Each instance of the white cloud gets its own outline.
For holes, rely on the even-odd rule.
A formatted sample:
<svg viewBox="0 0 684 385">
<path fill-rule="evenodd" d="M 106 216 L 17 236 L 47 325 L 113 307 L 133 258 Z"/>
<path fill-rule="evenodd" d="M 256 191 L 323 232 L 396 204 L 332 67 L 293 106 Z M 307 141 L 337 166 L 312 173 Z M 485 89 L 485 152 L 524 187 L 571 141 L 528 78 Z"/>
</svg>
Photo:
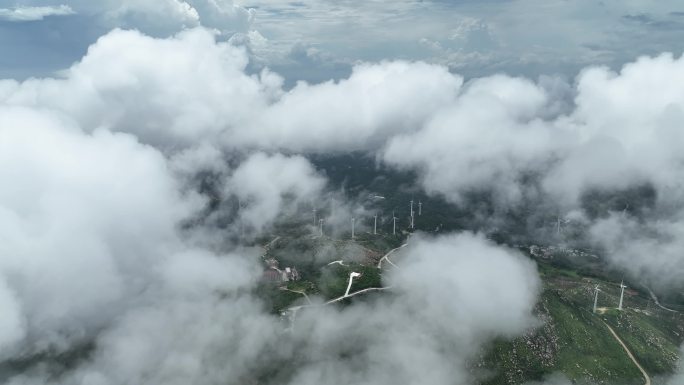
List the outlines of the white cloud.
<svg viewBox="0 0 684 385">
<path fill-rule="evenodd" d="M 231 0 L 152 0 L 117 0 L 104 5 L 102 11 L 110 24 L 115 27 L 131 27 L 155 35 L 168 36 L 187 28 L 202 26 L 215 30 L 229 37 L 232 33 L 248 31 L 254 18 L 254 11 L 240 7 Z"/>
<path fill-rule="evenodd" d="M 676 85 L 684 75 L 684 59 L 665 54 L 655 57 L 645 57 L 627 65 L 618 73 L 602 68 L 589 68 L 578 76 L 574 106 L 557 117 L 548 109 L 558 102 L 540 85 L 527 80 L 498 76 L 474 80 L 466 86 L 455 102 L 434 115 L 424 127 L 410 134 L 391 137 L 384 151 L 384 160 L 396 166 L 418 170 L 427 191 L 443 195 L 455 202 L 461 202 L 464 194 L 473 191 L 493 191 L 503 208 L 546 196 L 563 210 L 582 208 L 582 197 L 589 191 L 615 192 L 646 185 L 653 187 L 656 197 L 652 207 L 645 207 L 640 217 L 625 220 L 599 219 L 592 230 L 594 239 L 608 248 L 610 260 L 636 276 L 666 286 L 677 283 L 684 264 L 680 251 L 682 247 L 673 235 L 680 231 L 684 210 L 681 204 L 684 194 L 681 165 L 684 160 L 679 149 L 684 138 L 679 128 L 684 122 L 684 94 Z M 541 182 L 538 186 L 530 182 L 530 177 Z"/>
<path fill-rule="evenodd" d="M 241 222 L 250 227 L 259 231 L 274 221 L 278 215 L 286 211 L 292 213 L 303 203 L 309 204 L 320 196 L 325 185 L 325 179 L 319 175 L 306 158 L 299 156 L 287 157 L 280 154 L 270 156 L 263 153 L 257 153 L 251 155 L 234 170 L 227 182 L 225 188 L 227 195 L 235 195 L 240 200 L 242 207 L 239 213 Z"/>
<path fill-rule="evenodd" d="M 395 362 L 419 360 L 432 368 L 434 384 L 467 377 L 466 362 L 490 337 L 515 335 L 535 324 L 531 312 L 540 285 L 533 264 L 511 251 L 502 250 L 473 235 L 416 240 L 407 251 L 407 274 L 398 273 L 391 278 L 397 294 L 379 299 L 375 309 L 360 304 L 343 311 L 302 312 L 301 329 L 292 335 L 282 333 L 283 325 L 250 294 L 259 272 L 256 250 L 233 249 L 220 242 L 204 242 L 215 237 L 215 229 L 199 226 L 181 231 L 181 224 L 206 208 L 187 183 L 195 172 L 209 169 L 217 175 L 224 198 L 239 197 L 245 206 L 237 214 L 258 230 L 292 207 L 319 199 L 326 182 L 303 156 L 278 154 L 277 150 L 336 150 L 380 148 L 389 135 L 417 130 L 432 113 L 454 102 L 462 80 L 439 67 L 402 62 L 360 66 L 349 81 L 312 86 L 302 84 L 288 93 L 283 90 L 280 78 L 266 71 L 258 76 L 245 75 L 245 52 L 228 44 L 216 43 L 211 33 L 198 28 L 169 39 L 153 39 L 136 32 L 115 31 L 100 40 L 63 78 L 0 82 L 0 184 L 7 187 L 0 190 L 0 254 L 10 257 L 0 259 L 0 300 L 8 312 L 0 339 L 1 358 L 76 350 L 84 342 L 95 342 L 91 355 L 57 379 L 48 381 L 49 365 L 14 376 L 8 383 L 119 383 L 210 384 L 220 380 L 240 384 L 268 365 L 290 358 L 295 349 L 307 360 L 291 374 L 293 382 L 315 381 L 330 370 L 338 379 L 364 377 L 382 383 L 395 377 L 387 368 Z M 330 327 L 344 340 L 368 339 L 364 355 L 384 354 L 380 365 L 358 368 L 354 361 L 339 360 L 338 338 L 325 334 Z M 465 289 L 502 299 L 485 306 Z M 407 364 L 404 374 L 418 382 L 424 370 Z M 437 300 L 448 294 L 450 301 L 446 307 L 437 306 Z M 511 315 L 505 322 L 494 320 L 502 310 Z M 314 137 L 299 141 L 306 133 L 319 128 Z M 447 347 L 457 362 L 442 355 Z M 421 99 L 431 105 L 427 109 L 415 102 Z M 321 110 L 306 107 L 314 100 Z M 483 276 L 477 283 L 467 277 Z M 403 314 L 414 314 L 400 323 Z"/>
<path fill-rule="evenodd" d="M 553 143 L 556 139 L 542 123 L 535 121 L 535 115 L 541 114 L 547 104 L 545 91 L 528 80 L 495 76 L 472 81 L 459 96 L 457 101 L 433 116 L 425 127 L 411 134 L 391 137 L 383 152 L 384 161 L 402 168 L 415 168 L 420 170 L 419 174 L 427 191 L 442 194 L 452 201 L 460 201 L 463 193 L 480 189 L 493 189 L 501 201 L 516 203 L 523 197 L 519 180 L 523 172 L 534 170 L 543 165 L 553 148 Z"/>
<path fill-rule="evenodd" d="M 317 151 L 377 148 L 386 138 L 399 131 L 408 132 L 416 129 L 436 111 L 454 101 L 463 80 L 441 67 L 418 63 L 399 62 L 358 65 L 349 79 L 315 85 L 301 84 L 288 92 L 282 90 L 282 78 L 266 69 L 257 77 L 244 73 L 248 60 L 243 50 L 226 43 L 216 43 L 213 35 L 203 28 L 183 32 L 171 39 L 153 39 L 136 32 L 116 30 L 101 38 L 81 61 L 68 70 L 64 80 L 29 80 L 20 85 L 8 80 L 0 87 L 0 98 L 8 104 L 38 106 L 55 109 L 75 118 L 85 128 L 105 127 L 113 130 L 133 133 L 143 141 L 161 147 L 185 146 L 203 140 L 234 148 L 261 148 Z"/>
<path fill-rule="evenodd" d="M 100 0 L 96 1 L 82 0 L 70 0 L 66 6 L 58 0 L 43 0 L 39 1 L 27 0 L 25 6 L 0 9 L 0 20 L 17 21 L 28 21 L 41 20 L 46 17 L 79 14 L 89 16 L 93 25 L 108 30 L 115 28 L 129 28 L 136 29 L 155 36 L 167 37 L 188 28 L 203 26 L 215 30 L 228 37 L 235 32 L 246 32 L 250 30 L 255 16 L 254 11 L 240 6 L 231 0 Z"/>
<path fill-rule="evenodd" d="M 435 112 L 454 100 L 462 83 L 462 78 L 451 74 L 443 68 L 422 63 L 388 62 L 386 63 L 357 65 L 349 78 L 336 83 L 330 82 L 314 85 L 302 83 L 284 95 L 251 122 L 254 128 L 236 133 L 237 140 L 260 146 L 314 152 L 334 151 L 338 149 L 346 151 L 379 148 L 387 137 L 415 130 Z"/>
<path fill-rule="evenodd" d="M 196 27 L 200 25 L 201 21 L 198 11 L 185 1 L 175 0 L 148 1 L 132 0 L 122 0 L 117 8 L 107 11 L 107 17 L 113 25 L 124 28 L 137 28 L 141 30 L 157 34 L 166 35 L 173 34 L 186 27 Z"/>
<path fill-rule="evenodd" d="M 308 358 L 298 365 L 291 383 L 318 384 L 322 382 L 376 384 L 428 384 L 477 383 L 467 368 L 467 362 L 475 358 L 485 343 L 496 337 L 516 335 L 535 325 L 537 320 L 530 313 L 536 302 L 540 284 L 534 264 L 514 252 L 496 247 L 477 235 L 463 234 L 432 238 L 415 237 L 401 258 L 401 267 L 389 275 L 388 282 L 394 288 L 391 294 L 365 304 L 361 303 L 342 310 L 301 311 L 294 332 L 296 337 L 305 341 L 296 352 Z"/>
<path fill-rule="evenodd" d="M 586 189 L 623 189 L 636 184 L 653 183 L 658 190 L 675 192 L 668 204 L 679 198 L 678 144 L 682 138 L 677 129 L 684 98 L 672 86 L 681 75 L 682 60 L 666 55 L 638 60 L 618 74 L 602 68 L 588 69 L 578 77 L 577 87 L 499 76 L 477 79 L 462 87 L 462 79 L 442 67 L 422 63 L 394 62 L 358 65 L 348 79 L 315 85 L 301 83 L 289 92 L 282 89 L 282 78 L 266 70 L 258 76 L 246 75 L 246 52 L 227 43 L 217 43 L 210 32 L 196 28 L 169 39 L 154 39 L 131 31 L 115 31 L 99 40 L 82 60 L 66 72 L 66 79 L 31 80 L 21 83 L 6 80 L 0 84 L 0 99 L 10 105 L 48 108 L 71 118 L 88 131 L 100 127 L 134 134 L 140 140 L 170 153 L 200 147 L 215 153 L 201 162 L 210 163 L 222 151 L 248 152 L 254 150 L 318 152 L 362 150 L 377 151 L 383 160 L 398 167 L 419 170 L 425 189 L 458 202 L 466 192 L 493 188 L 502 205 L 517 204 L 528 194 L 547 193 L 567 208 L 576 207 Z M 539 192 L 520 182 L 532 174 L 540 179 Z M 644 99 L 639 89 L 658 89 L 654 97 Z M 575 102 L 564 100 L 575 93 Z"/>
<path fill-rule="evenodd" d="M 75 14 L 75 12 L 69 5 L 58 5 L 54 6 L 33 6 L 10 8 L 0 8 L 0 20 L 15 22 L 37 21 L 42 20 L 47 17 L 58 16 L 63 16 Z"/>
<path fill-rule="evenodd" d="M 229 35 L 234 32 L 240 32 L 249 31 L 252 24 L 255 18 L 256 11 L 254 9 L 246 8 L 237 4 L 232 0 L 188 0 L 187 2 L 193 6 L 197 11 L 201 19 L 202 25 L 206 27 L 215 29 Z"/>
<path fill-rule="evenodd" d="M 1 107 L 0 113 L 0 183 L 5 187 L 0 194 L 0 227 L 4 236 L 0 249 L 0 273 L 19 304 L 19 318 L 26 321 L 26 331 L 20 349 L 29 354 L 50 349 L 61 351 L 69 348 L 71 344 L 91 338 L 95 332 L 109 324 L 113 316 L 124 309 L 153 282 L 157 266 L 164 263 L 166 257 L 182 248 L 175 227 L 177 222 L 199 207 L 197 199 L 181 196 L 163 156 L 154 149 L 141 145 L 130 135 L 98 131 L 85 136 L 78 127 L 55 115 L 21 108 Z M 0 356 L 6 357 L 14 351 L 3 345 Z"/>
<path fill-rule="evenodd" d="M 212 34 L 202 28 L 184 32 L 168 40 L 154 39 L 133 31 L 116 30 L 101 38 L 89 51 L 82 61 L 67 71 L 66 80 L 29 80 L 16 90 L 7 94 L 5 102 L 10 104 L 43 106 L 58 110 L 73 117 L 89 131 L 97 127 L 105 127 L 118 131 L 131 132 L 147 143 L 163 146 L 187 145 L 203 138 L 213 141 L 221 130 L 235 129 L 265 104 L 269 83 L 243 73 L 248 61 L 243 51 L 226 43 L 216 43 Z"/>
<path fill-rule="evenodd" d="M 94 361 L 71 374 L 76 378 L 109 383 L 141 382 L 150 367 L 158 368 L 153 381 L 188 383 L 195 379 L 232 378 L 239 382 L 251 367 L 238 370 L 275 345 L 277 328 L 251 297 L 235 294 L 248 287 L 257 273 L 248 253 L 219 253 L 202 241 L 215 235 L 211 229 L 198 228 L 202 235 L 179 233 L 177 225 L 205 207 L 184 183 L 198 171 L 216 172 L 225 198 L 235 195 L 246 201 L 241 217 L 257 229 L 266 227 L 293 202 L 313 201 L 323 188 L 324 180 L 303 157 L 291 153 L 369 151 L 391 166 L 418 171 L 425 189 L 459 203 L 469 190 L 493 190 L 502 207 L 511 207 L 533 196 L 549 199 L 566 209 L 581 210 L 583 194 L 590 189 L 609 192 L 649 183 L 657 196 L 640 218 L 610 216 L 588 220 L 593 238 L 608 249 L 611 260 L 637 277 L 675 285 L 684 269 L 679 235 L 684 219 L 681 151 L 684 97 L 679 85 L 684 78 L 684 59 L 666 55 L 638 60 L 617 73 L 604 68 L 589 68 L 578 77 L 576 86 L 497 75 L 468 82 L 439 66 L 401 61 L 358 65 L 348 79 L 315 85 L 301 83 L 287 92 L 279 75 L 266 71 L 254 76 L 246 73 L 247 53 L 228 43 L 217 43 L 213 33 L 199 27 L 162 40 L 118 29 L 101 38 L 62 78 L 0 82 L 0 230 L 0 254 L 11 256 L 0 260 L 0 300 L 12 313 L 0 338 L 0 355 L 67 349 L 103 330 Z M 320 353 L 324 359 L 306 362 L 294 376 L 300 382 L 318 382 L 328 372 L 345 379 L 373 378 L 377 384 L 395 380 L 391 362 L 425 362 L 435 383 L 467 376 L 462 367 L 481 342 L 495 335 L 516 335 L 534 322 L 529 315 L 536 298 L 538 279 L 530 263 L 473 235 L 434 239 L 417 239 L 409 248 L 405 266 L 392 280 L 401 301 L 379 300 L 377 308 L 351 306 L 350 311 L 313 313 L 302 318 L 306 333 L 276 354 L 301 345 L 307 359 Z M 382 353 L 391 359 L 374 368 L 336 358 L 370 337 L 369 344 L 360 346 L 362 357 Z M 247 351 L 219 364 L 211 358 L 226 352 L 231 340 Z M 406 364 L 399 374 L 419 382 L 423 373 Z M 182 338 L 169 346 L 168 337 L 188 329 L 201 338 Z M 264 336 L 247 327 L 236 314 L 261 324 Z M 444 349 L 458 358 L 458 365 L 443 360 Z M 357 328 L 364 318 L 377 328 Z M 411 325 L 396 321 L 407 314 Z M 385 319 L 379 309 L 396 316 Z M 485 296 L 472 298 L 467 289 Z M 507 313 L 505 321 L 492 315 Z M 645 258 L 655 250 L 658 258 Z M 164 319 L 164 328 L 154 329 Z"/>
<path fill-rule="evenodd" d="M 482 235 L 464 234 L 432 238 L 412 238 L 400 267 L 390 275 L 388 284 L 394 285 L 409 304 L 416 307 L 416 316 L 427 324 L 435 322 L 445 329 L 452 325 L 454 330 L 449 333 L 465 340 L 481 341 L 482 336 L 514 336 L 529 328 L 535 323 L 532 314 L 540 288 L 540 283 L 534 263 L 516 252 L 499 247 L 485 240 Z M 433 329 L 437 335 L 447 330 Z M 506 314 L 506 317 L 496 317 L 495 314 Z M 450 322 L 442 324 L 446 319 Z"/>
<path fill-rule="evenodd" d="M 26 332 L 25 320 L 22 314 L 21 305 L 13 292 L 9 287 L 2 276 L 0 276 L 0 306 L 3 310 L 3 316 L 0 320 L 0 352 L 11 350 L 14 346 L 25 338 Z M 0 359 L 6 358 L 0 354 Z"/>
</svg>

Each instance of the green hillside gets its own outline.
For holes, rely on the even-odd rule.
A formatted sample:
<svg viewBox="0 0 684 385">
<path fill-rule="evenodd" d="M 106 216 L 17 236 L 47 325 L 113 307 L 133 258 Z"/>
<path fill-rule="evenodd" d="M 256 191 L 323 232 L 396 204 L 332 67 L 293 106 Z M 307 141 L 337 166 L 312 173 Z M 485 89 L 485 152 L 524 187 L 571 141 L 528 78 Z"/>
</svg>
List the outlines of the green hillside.
<svg viewBox="0 0 684 385">
<path fill-rule="evenodd" d="M 531 380 L 540 380 L 553 373 L 560 372 L 577 383 L 633 385 L 645 383 L 642 374 L 607 328 L 606 324 L 612 327 L 651 377 L 673 373 L 678 359 L 678 347 L 684 340 L 684 316 L 658 308 L 646 292 L 628 288 L 625 293 L 624 311 L 617 311 L 620 291 L 619 283 L 606 278 L 601 270 L 566 268 L 567 261 L 552 258 L 536 258 L 544 288 L 535 311 L 542 322 L 540 326 L 513 340 L 496 340 L 485 350 L 480 361 L 472 363 L 473 371 L 483 378 L 483 385 L 522 384 Z M 260 292 L 269 299 L 275 313 L 282 312 L 292 305 L 306 303 L 303 295 L 295 292 L 317 295 L 329 300 L 344 295 L 350 271 L 362 272 L 362 276 L 354 281 L 351 292 L 381 285 L 381 269 L 377 269 L 377 262 L 385 252 L 400 244 L 403 237 L 363 234 L 354 241 L 309 236 L 294 238 L 281 237 L 263 258 L 275 258 L 288 265 L 302 266 L 302 280 L 267 286 Z M 598 284 L 601 289 L 598 315 L 592 312 L 594 288 Z M 355 252 L 353 260 L 348 258 L 349 249 Z M 326 259 L 320 259 L 323 249 L 328 255 Z M 342 264 L 328 262 L 342 259 Z"/>
<path fill-rule="evenodd" d="M 616 310 L 619 299 L 619 286 L 614 283 L 591 278 L 584 278 L 571 271 L 556 269 L 540 263 L 544 285 L 544 291 L 537 309 L 540 318 L 546 322 L 543 326 L 514 341 L 497 341 L 485 361 L 497 370 L 496 374 L 485 383 L 490 385 L 520 383 L 532 379 L 536 380 L 555 372 L 561 372 L 574 381 L 602 384 L 644 384 L 641 373 L 609 331 L 604 322 L 612 327 L 651 377 L 673 372 L 678 359 L 678 348 L 682 341 L 684 317 L 659 309 L 641 293 L 628 291 L 625 297 L 624 311 Z M 603 288 L 599 300 L 599 314 L 592 314 L 593 288 L 597 283 Z"/>
</svg>

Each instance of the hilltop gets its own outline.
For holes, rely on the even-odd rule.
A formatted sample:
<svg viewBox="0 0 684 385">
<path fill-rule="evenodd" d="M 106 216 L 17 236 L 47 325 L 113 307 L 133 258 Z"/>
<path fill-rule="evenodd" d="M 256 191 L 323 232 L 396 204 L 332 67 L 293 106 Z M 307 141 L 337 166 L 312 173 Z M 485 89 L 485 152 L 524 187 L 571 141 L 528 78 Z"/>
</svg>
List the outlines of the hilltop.
<svg viewBox="0 0 684 385">
<path fill-rule="evenodd" d="M 540 380 L 551 374 L 560 372 L 578 383 L 634 385 L 644 383 L 643 375 L 607 326 L 612 328 L 651 378 L 671 374 L 677 366 L 679 346 L 684 340 L 684 318 L 682 314 L 659 307 L 645 288 L 633 287 L 626 288 L 623 311 L 617 311 L 621 283 L 609 280 L 600 269 L 591 274 L 568 268 L 564 249 L 557 248 L 555 254 L 548 253 L 542 258 L 529 253 L 530 246 L 518 246 L 521 252 L 536 260 L 543 283 L 543 290 L 535 311 L 541 323 L 519 338 L 494 340 L 482 353 L 479 361 L 470 363 L 472 370 L 483 378 L 483 385 L 522 384 L 531 380 Z M 271 245 L 262 258 L 276 258 L 282 265 L 295 266 L 301 274 L 301 279 L 295 281 L 263 284 L 259 289 L 274 313 L 281 314 L 286 323 L 290 322 L 291 309 L 309 305 L 312 298 L 320 297 L 324 301 L 340 299 L 345 293 L 351 272 L 359 272 L 361 276 L 353 280 L 349 293 L 361 295 L 346 298 L 331 306 L 343 306 L 350 301 L 367 301 L 375 295 L 387 295 L 363 289 L 383 287 L 382 275 L 401 265 L 402 258 L 409 258 L 398 250 L 377 267 L 383 256 L 406 241 L 406 235 L 397 235 L 362 233 L 352 241 L 349 236 L 336 239 L 327 236 L 303 235 L 293 237 L 281 236 Z M 599 310 L 597 314 L 592 313 L 593 287 L 600 285 Z"/>
</svg>

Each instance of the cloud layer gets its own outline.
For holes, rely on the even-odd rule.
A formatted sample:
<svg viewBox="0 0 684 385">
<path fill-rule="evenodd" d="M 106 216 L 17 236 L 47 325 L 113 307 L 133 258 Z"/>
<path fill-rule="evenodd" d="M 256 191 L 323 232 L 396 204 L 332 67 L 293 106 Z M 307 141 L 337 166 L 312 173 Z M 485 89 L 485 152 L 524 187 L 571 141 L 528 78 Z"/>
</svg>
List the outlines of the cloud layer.
<svg viewBox="0 0 684 385">
<path fill-rule="evenodd" d="M 470 383 L 475 381 L 466 364 L 480 353 L 484 343 L 495 337 L 516 335 L 535 325 L 535 318 L 531 315 L 540 287 L 540 282 L 534 264 L 514 252 L 499 248 L 485 241 L 483 237 L 467 233 L 436 238 L 415 237 L 401 258 L 401 268 L 393 272 L 387 279 L 394 289 L 388 295 L 365 304 L 359 304 L 340 311 L 331 309 L 314 310 L 298 315 L 294 336 L 305 341 L 298 351 L 306 359 L 295 370 L 291 383 L 317 384 L 330 381 L 341 384 L 416 384 L 428 382 L 435 384 Z M 507 314 L 506 318 L 496 316 L 503 313 Z"/>
<path fill-rule="evenodd" d="M 73 9 L 67 5 L 62 4 L 57 6 L 29 7 L 4 8 L 0 9 L 0 20 L 4 20 L 12 22 L 18 22 L 37 21 L 42 20 L 47 17 L 71 15 L 75 13 Z"/>
<path fill-rule="evenodd" d="M 87 131 L 98 128 L 134 134 L 139 140 L 172 155 L 180 151 L 213 153 L 254 151 L 319 153 L 361 150 L 378 153 L 381 160 L 397 168 L 418 170 L 425 190 L 457 203 L 470 192 L 491 191 L 502 208 L 537 199 L 547 200 L 562 213 L 581 212 L 586 194 L 594 192 L 612 193 L 647 185 L 655 190 L 655 206 L 641 212 L 638 226 L 648 226 L 647 234 L 660 232 L 659 245 L 674 231 L 650 223 L 664 219 L 676 227 L 680 221 L 681 181 L 678 125 L 682 120 L 682 94 L 675 86 L 682 75 L 682 59 L 667 54 L 639 59 L 616 72 L 600 67 L 583 70 L 574 87 L 550 77 L 535 81 L 498 75 L 466 82 L 443 67 L 421 63 L 391 62 L 358 65 L 348 79 L 314 85 L 303 83 L 286 92 L 282 78 L 266 69 L 258 75 L 246 74 L 248 59 L 244 51 L 227 43 L 218 43 L 208 31 L 196 28 L 169 39 L 154 39 L 135 32 L 116 30 L 99 40 L 84 58 L 65 73 L 66 78 L 0 82 L 0 99 L 4 104 L 49 109 L 73 120 Z M 652 279 L 670 263 L 680 266 L 682 260 L 669 258 L 661 263 L 636 263 L 635 275 L 653 269 Z M 598 227 L 593 238 L 611 250 L 610 255 L 621 254 Z M 606 218 L 587 218 L 586 226 L 599 226 Z"/>
<path fill-rule="evenodd" d="M 217 218 L 203 218 L 215 198 L 232 234 L 243 224 L 258 232 L 326 192 L 325 180 L 306 159 L 308 154 L 366 151 L 392 167 L 416 171 L 425 190 L 460 205 L 471 191 L 491 192 L 499 206 L 512 209 L 529 202 L 549 202 L 554 211 L 571 214 L 585 227 L 590 240 L 604 248 L 609 259 L 636 278 L 676 285 L 684 266 L 678 234 L 682 226 L 681 149 L 684 97 L 677 80 L 684 76 L 684 60 L 667 54 L 641 58 L 617 73 L 605 68 L 587 68 L 572 86 L 549 77 L 537 81 L 500 75 L 467 81 L 440 66 L 402 61 L 359 64 L 347 79 L 283 89 L 283 79 L 270 71 L 250 75 L 246 50 L 215 39 L 215 33 L 199 27 L 162 40 L 131 31 L 114 30 L 91 47 L 85 57 L 57 78 L 0 81 L 0 307 L 0 359 L 16 359 L 67 352 L 94 342 L 90 355 L 53 382 L 108 384 L 139 383 L 242 383 L 299 353 L 297 367 L 275 383 L 424 383 L 426 372 L 432 384 L 472 381 L 466 364 L 490 338 L 515 336 L 536 324 L 531 314 L 539 289 L 539 279 L 531 262 L 472 233 L 411 240 L 401 267 L 388 278 L 392 294 L 342 309 L 326 308 L 302 310 L 292 334 L 250 294 L 258 274 L 257 251 L 215 240 L 226 238 Z M 586 207 L 587 194 L 615 195 L 646 186 L 652 198 L 632 201 L 638 209 L 611 208 L 597 214 Z M 12 384 L 45 383 L 53 368 L 41 366 L 13 378 Z M 211 195 L 194 185 L 201 176 L 215 181 Z M 179 8 L 192 18 L 192 10 Z"/>
</svg>

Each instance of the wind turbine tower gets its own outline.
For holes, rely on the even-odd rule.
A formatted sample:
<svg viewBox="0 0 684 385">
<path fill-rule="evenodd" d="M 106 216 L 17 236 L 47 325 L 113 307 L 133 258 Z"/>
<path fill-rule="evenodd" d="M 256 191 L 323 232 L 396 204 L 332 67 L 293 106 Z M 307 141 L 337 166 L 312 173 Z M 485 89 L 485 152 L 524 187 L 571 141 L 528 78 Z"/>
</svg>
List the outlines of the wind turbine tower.
<svg viewBox="0 0 684 385">
<path fill-rule="evenodd" d="M 393 235 L 396 235 L 396 222 L 397 218 L 394 213 L 393 211 Z"/>
<path fill-rule="evenodd" d="M 626 287 L 624 284 L 624 281 L 620 283 L 621 291 L 619 303 L 618 310 L 623 310 L 623 305 L 624 291 Z"/>
<path fill-rule="evenodd" d="M 600 290 L 598 285 L 596 285 L 594 289 L 595 293 L 595 296 L 593 308 L 593 313 L 596 313 L 597 311 L 597 305 L 598 293 L 602 290 Z"/>
<path fill-rule="evenodd" d="M 355 227 L 355 219 L 353 216 L 351 219 L 351 238 L 354 239 L 355 237 L 355 231 L 354 233 Z"/>
<path fill-rule="evenodd" d="M 317 222 L 316 217 L 316 210 L 315 208 L 311 211 L 313 211 L 313 226 L 315 227 Z"/>
<path fill-rule="evenodd" d="M 410 202 L 410 228 L 413 229 L 414 227 L 414 219 L 413 202 L 414 204 L 413 198 Z"/>
<path fill-rule="evenodd" d="M 319 227 L 320 235 L 322 238 L 323 234 L 323 225 L 324 221 L 321 217 L 321 219 L 319 219 Z"/>
<path fill-rule="evenodd" d="M 418 215 L 421 216 L 422 214 L 422 203 L 420 200 L 418 204 L 419 210 Z"/>
<path fill-rule="evenodd" d="M 377 214 L 375 214 L 374 217 L 374 235 L 378 234 L 377 233 Z"/>
</svg>

